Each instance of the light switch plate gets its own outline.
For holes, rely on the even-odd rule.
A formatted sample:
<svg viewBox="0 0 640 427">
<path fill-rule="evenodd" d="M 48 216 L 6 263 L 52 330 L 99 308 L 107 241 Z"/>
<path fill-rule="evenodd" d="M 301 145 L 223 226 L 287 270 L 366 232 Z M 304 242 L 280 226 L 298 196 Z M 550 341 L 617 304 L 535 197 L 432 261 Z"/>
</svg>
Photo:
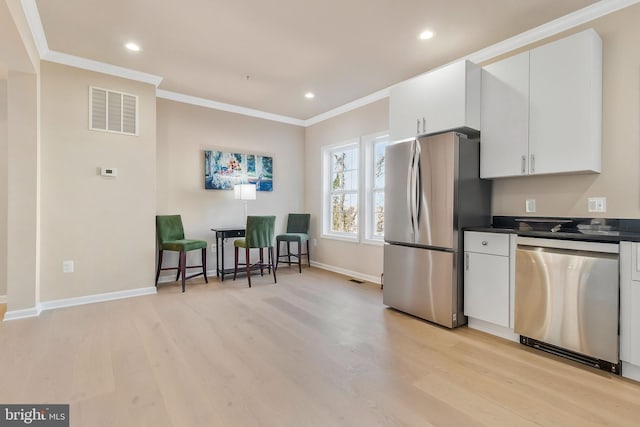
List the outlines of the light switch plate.
<svg viewBox="0 0 640 427">
<path fill-rule="evenodd" d="M 535 213 L 536 211 L 536 200 L 534 199 L 527 199 L 525 205 L 525 209 L 526 213 Z"/>
<path fill-rule="evenodd" d="M 601 213 L 607 212 L 606 211 L 606 197 L 591 197 L 589 198 L 588 199 L 588 212 Z"/>
</svg>

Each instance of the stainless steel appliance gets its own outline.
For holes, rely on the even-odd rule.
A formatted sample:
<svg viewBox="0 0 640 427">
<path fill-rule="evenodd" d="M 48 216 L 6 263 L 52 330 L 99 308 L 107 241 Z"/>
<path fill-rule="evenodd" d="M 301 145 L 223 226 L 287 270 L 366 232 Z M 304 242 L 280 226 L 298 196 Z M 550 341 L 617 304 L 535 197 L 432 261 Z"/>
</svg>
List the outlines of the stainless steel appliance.
<svg viewBox="0 0 640 427">
<path fill-rule="evenodd" d="M 618 328 L 619 306 L 619 244 L 522 237 L 518 237 L 516 255 L 515 310 L 515 333 L 520 334 L 522 343 L 619 374 L 619 349 Z"/>
<path fill-rule="evenodd" d="M 396 143 L 387 147 L 385 158 L 385 230 L 383 303 L 391 307 L 446 327 L 454 327 L 467 323 L 463 313 L 463 278 L 461 258 L 463 227 L 490 225 L 491 182 L 479 180 L 479 142 L 457 132 L 450 132 Z"/>
</svg>

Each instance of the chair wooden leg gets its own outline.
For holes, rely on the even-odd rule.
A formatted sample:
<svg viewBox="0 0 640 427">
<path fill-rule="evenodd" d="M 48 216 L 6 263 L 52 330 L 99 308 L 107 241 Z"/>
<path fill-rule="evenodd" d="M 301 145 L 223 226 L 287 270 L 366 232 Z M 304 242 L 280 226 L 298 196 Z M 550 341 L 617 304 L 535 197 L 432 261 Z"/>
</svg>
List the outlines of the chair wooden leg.
<svg viewBox="0 0 640 427">
<path fill-rule="evenodd" d="M 306 241 L 307 253 L 307 257 L 309 269 L 311 267 L 310 263 L 310 259 L 309 244 L 309 240 Z"/>
<path fill-rule="evenodd" d="M 182 257 L 179 254 L 179 262 L 177 270 L 176 277 L 175 281 L 178 281 L 180 276 L 181 268 Z"/>
<path fill-rule="evenodd" d="M 182 251 L 181 253 L 180 251 L 180 266 L 179 273 L 182 274 L 182 292 L 185 292 L 186 269 L 186 252 Z"/>
<path fill-rule="evenodd" d="M 290 241 L 287 241 L 287 250 L 288 262 L 289 268 L 291 265 L 291 254 L 290 245 Z"/>
<path fill-rule="evenodd" d="M 163 257 L 163 250 L 159 250 L 158 259 L 157 273 L 156 274 L 155 285 L 157 288 L 160 272 L 161 272 L 161 268 Z"/>
<path fill-rule="evenodd" d="M 233 279 L 235 282 L 237 273 L 238 267 L 238 263 L 239 249 L 238 247 L 234 247 L 234 272 Z"/>
<path fill-rule="evenodd" d="M 265 275 L 263 274 L 264 260 L 264 255 L 263 248 L 259 248 L 259 263 L 261 275 L 261 276 Z"/>
<path fill-rule="evenodd" d="M 245 248 L 245 252 L 246 260 L 245 259 L 246 265 L 246 271 L 249 287 L 251 287 L 251 279 L 250 272 L 251 268 L 250 263 L 250 250 L 247 246 L 247 248 Z"/>
<path fill-rule="evenodd" d="M 281 242 L 279 240 L 275 242 L 277 246 L 276 253 L 275 266 L 274 270 L 278 268 L 278 266 L 280 255 L 280 244 Z"/>
<path fill-rule="evenodd" d="M 301 267 L 301 248 L 302 242 L 298 240 L 297 245 L 298 250 L 297 254 L 297 258 L 299 269 L 299 273 L 301 273 L 302 272 Z"/>
<path fill-rule="evenodd" d="M 269 247 L 268 252 L 269 250 L 269 259 L 270 263 L 273 267 L 273 271 L 274 283 L 277 283 L 276 272 L 276 268 L 274 263 L 273 252 L 273 247 Z"/>
<path fill-rule="evenodd" d="M 205 281 L 205 283 L 207 283 L 208 284 L 206 260 L 206 248 L 202 248 L 202 261 L 203 273 Z"/>
</svg>

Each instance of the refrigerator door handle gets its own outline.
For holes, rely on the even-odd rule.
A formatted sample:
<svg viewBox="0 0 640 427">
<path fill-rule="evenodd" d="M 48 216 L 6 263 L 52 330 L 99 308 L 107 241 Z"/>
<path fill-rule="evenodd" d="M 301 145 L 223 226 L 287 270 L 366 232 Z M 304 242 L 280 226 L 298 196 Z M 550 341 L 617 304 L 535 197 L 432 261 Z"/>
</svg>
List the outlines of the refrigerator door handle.
<svg viewBox="0 0 640 427">
<path fill-rule="evenodd" d="M 421 212 L 421 202 L 420 198 L 422 193 L 422 187 L 421 164 L 421 146 L 419 141 L 416 141 L 415 168 L 415 172 L 414 176 L 415 182 L 415 191 L 414 195 L 415 199 L 415 220 L 419 231 L 419 227 Z"/>
<path fill-rule="evenodd" d="M 412 237 L 412 239 L 415 235 L 415 225 L 416 227 L 414 216 L 414 200 L 413 196 L 414 188 L 414 177 L 415 159 L 416 141 L 414 140 L 411 144 L 411 156 L 410 163 L 408 171 L 408 178 L 407 193 L 406 198 L 409 209 L 410 218 Z"/>
</svg>

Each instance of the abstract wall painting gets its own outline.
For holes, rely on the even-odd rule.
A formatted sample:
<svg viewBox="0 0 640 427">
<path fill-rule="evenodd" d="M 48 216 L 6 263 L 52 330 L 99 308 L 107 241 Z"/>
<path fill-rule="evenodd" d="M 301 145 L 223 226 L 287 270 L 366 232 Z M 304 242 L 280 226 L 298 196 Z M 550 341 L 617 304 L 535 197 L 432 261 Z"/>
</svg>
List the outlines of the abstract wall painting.
<svg viewBox="0 0 640 427">
<path fill-rule="evenodd" d="M 232 190 L 236 184 L 240 184 L 247 183 L 256 184 L 256 191 L 273 191 L 273 157 L 239 153 L 234 153 L 218 151 L 211 151 L 207 150 L 205 152 L 205 189 L 224 190 Z"/>
</svg>

